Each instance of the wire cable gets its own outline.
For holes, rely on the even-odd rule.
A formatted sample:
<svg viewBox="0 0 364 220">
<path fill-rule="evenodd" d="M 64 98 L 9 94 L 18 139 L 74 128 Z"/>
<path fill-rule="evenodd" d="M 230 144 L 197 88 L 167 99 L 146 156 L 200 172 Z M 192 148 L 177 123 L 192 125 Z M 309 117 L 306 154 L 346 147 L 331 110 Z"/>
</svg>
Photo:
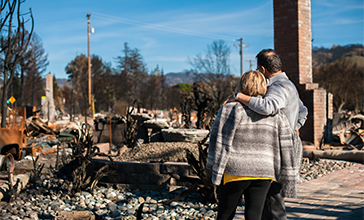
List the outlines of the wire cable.
<svg viewBox="0 0 364 220">
<path fill-rule="evenodd" d="M 219 35 L 212 34 L 194 31 L 183 29 L 178 28 L 170 27 L 154 24 L 138 21 L 125 18 L 121 17 L 113 16 L 95 12 L 91 13 L 97 17 L 98 17 L 102 18 L 121 23 L 133 25 L 146 28 L 159 30 L 163 31 L 170 32 L 187 35 L 216 39 L 217 38 L 228 41 L 233 41 L 235 38 L 227 36 Z"/>
</svg>

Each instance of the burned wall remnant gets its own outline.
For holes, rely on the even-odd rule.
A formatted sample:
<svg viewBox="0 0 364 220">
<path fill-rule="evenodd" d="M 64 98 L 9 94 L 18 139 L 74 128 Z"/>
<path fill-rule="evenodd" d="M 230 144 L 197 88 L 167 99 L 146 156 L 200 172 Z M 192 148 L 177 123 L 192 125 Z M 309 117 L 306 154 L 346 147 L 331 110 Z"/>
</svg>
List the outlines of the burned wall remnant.
<svg viewBox="0 0 364 220">
<path fill-rule="evenodd" d="M 107 117 L 109 118 L 98 118 L 94 120 L 95 130 L 94 128 L 93 135 L 93 141 L 96 143 L 104 143 L 109 142 L 111 141 L 114 145 L 119 147 L 123 146 L 124 143 L 125 145 L 125 135 L 124 135 L 126 128 L 126 121 L 124 117 L 111 117 L 113 118 Z"/>
<path fill-rule="evenodd" d="M 54 122 L 55 120 L 55 107 L 53 93 L 53 77 L 49 72 L 46 77 L 46 100 L 44 104 L 42 106 L 43 118 L 45 118 L 49 120 L 47 121 Z"/>
<path fill-rule="evenodd" d="M 317 147 L 319 146 L 324 134 L 324 129 L 327 122 L 327 116 L 332 114 L 327 114 L 328 109 L 333 109 L 326 106 L 332 103 L 327 103 L 327 95 L 326 90 L 319 88 L 318 84 L 313 83 L 312 70 L 311 13 L 311 4 L 310 0 L 274 0 L 274 47 L 276 51 L 281 57 L 283 65 L 283 71 L 285 71 L 290 79 L 294 82 L 300 94 L 301 99 L 307 107 L 309 112 L 307 121 L 300 131 L 302 140 L 312 142 Z"/>
</svg>

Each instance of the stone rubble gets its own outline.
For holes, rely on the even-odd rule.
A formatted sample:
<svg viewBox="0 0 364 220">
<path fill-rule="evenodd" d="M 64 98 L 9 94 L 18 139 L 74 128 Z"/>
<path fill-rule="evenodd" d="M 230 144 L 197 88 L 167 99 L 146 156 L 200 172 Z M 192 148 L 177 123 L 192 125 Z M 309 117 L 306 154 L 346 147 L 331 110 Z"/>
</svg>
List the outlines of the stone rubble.
<svg viewBox="0 0 364 220">
<path fill-rule="evenodd" d="M 86 192 L 82 192 L 76 193 L 74 197 L 70 197 L 67 191 L 67 187 L 70 183 L 66 180 L 53 178 L 52 176 L 47 175 L 42 177 L 41 181 L 35 187 L 26 189 L 9 202 L 3 201 L 0 202 L 0 219 L 18 220 L 55 219 L 58 213 L 64 211 L 89 211 L 94 215 L 103 219 L 109 220 L 113 219 L 122 220 L 127 220 L 136 219 L 136 213 L 140 205 L 144 203 L 142 215 L 142 219 L 152 220 L 163 219 L 185 220 L 194 219 L 215 219 L 217 212 L 217 204 L 213 204 L 205 201 L 198 193 L 192 193 L 186 198 L 180 201 L 173 202 L 169 205 L 165 204 L 166 199 L 174 198 L 185 189 L 181 189 L 174 192 L 163 191 L 125 191 L 111 188 L 99 187 L 94 193 Z M 311 180 L 335 171 L 352 165 L 353 163 L 344 161 L 328 160 L 323 159 L 310 161 L 304 158 L 302 165 L 301 174 L 301 181 L 303 182 Z M 240 202 L 238 209 L 243 209 L 243 202 Z"/>
</svg>

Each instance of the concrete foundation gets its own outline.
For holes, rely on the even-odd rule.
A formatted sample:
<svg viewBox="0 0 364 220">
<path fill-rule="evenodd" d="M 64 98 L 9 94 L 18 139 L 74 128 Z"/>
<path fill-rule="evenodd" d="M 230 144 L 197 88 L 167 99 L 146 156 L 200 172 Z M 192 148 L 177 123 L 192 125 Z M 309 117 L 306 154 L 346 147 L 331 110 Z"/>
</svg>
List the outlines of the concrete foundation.
<svg viewBox="0 0 364 220">
<path fill-rule="evenodd" d="M 115 186 L 119 188 L 139 190 L 158 190 L 165 188 L 172 190 L 179 187 L 188 186 L 193 182 L 199 181 L 197 175 L 193 172 L 188 163 L 178 162 L 154 163 L 125 162 L 115 162 L 115 174 L 105 177 L 100 180 L 100 183 L 104 183 Z M 92 164 L 87 168 L 90 175 L 94 176 L 99 169 L 105 165 L 112 163 L 108 160 L 100 159 L 93 159 Z"/>
</svg>

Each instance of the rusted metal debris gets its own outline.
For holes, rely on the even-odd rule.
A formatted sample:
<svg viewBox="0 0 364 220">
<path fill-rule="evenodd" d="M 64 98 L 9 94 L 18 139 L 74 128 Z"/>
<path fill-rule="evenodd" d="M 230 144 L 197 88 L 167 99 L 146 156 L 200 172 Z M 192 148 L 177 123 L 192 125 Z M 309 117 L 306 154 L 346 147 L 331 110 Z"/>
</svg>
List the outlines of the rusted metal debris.
<svg viewBox="0 0 364 220">
<path fill-rule="evenodd" d="M 50 126 L 40 118 L 37 116 L 31 116 L 27 121 L 27 136 L 37 137 L 38 136 L 42 134 L 58 135 L 56 134 L 60 133 L 55 130 L 56 126 Z"/>
<path fill-rule="evenodd" d="M 56 137 L 59 133 L 53 128 L 47 125 L 47 123 L 42 120 L 37 116 L 29 116 L 27 120 L 27 115 L 26 107 L 22 107 L 20 108 L 16 108 L 11 110 L 8 116 L 7 128 L 0 128 L 0 154 L 5 156 L 8 152 L 12 154 L 15 160 L 19 160 L 23 158 L 27 153 L 31 153 L 34 157 L 36 152 L 46 153 L 38 146 L 37 148 L 33 143 L 37 142 L 32 140 L 39 138 L 44 135 L 54 136 L 50 139 L 56 139 Z"/>
</svg>

